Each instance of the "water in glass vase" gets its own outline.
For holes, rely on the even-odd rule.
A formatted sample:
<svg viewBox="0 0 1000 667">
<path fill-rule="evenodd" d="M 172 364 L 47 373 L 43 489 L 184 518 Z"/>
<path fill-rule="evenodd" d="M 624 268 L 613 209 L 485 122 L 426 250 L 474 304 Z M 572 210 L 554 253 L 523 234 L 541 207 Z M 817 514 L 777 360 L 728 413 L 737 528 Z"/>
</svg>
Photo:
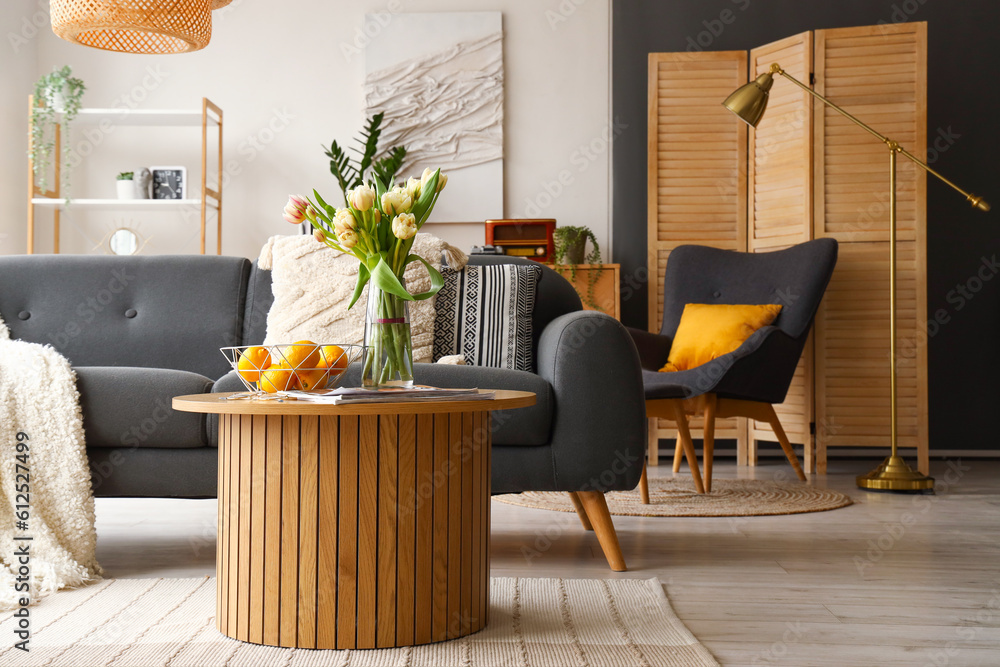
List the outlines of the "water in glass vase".
<svg viewBox="0 0 1000 667">
<path fill-rule="evenodd" d="M 365 346 L 363 368 L 363 386 L 370 388 L 389 387 L 411 387 L 413 383 L 412 341 L 407 301 L 389 292 L 382 291 L 369 282 L 364 342 Z"/>
</svg>

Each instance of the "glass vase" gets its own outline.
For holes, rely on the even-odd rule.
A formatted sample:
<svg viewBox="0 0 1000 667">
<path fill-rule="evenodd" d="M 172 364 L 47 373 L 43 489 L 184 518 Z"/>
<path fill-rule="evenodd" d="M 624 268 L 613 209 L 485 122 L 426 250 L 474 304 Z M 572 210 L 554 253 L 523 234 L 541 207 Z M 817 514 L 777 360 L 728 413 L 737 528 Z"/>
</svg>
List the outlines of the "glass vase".
<svg viewBox="0 0 1000 667">
<path fill-rule="evenodd" d="M 413 383 L 412 339 L 407 301 L 389 292 L 384 291 L 369 283 L 369 288 L 364 339 L 365 347 L 362 380 L 364 388 L 411 387 Z"/>
</svg>

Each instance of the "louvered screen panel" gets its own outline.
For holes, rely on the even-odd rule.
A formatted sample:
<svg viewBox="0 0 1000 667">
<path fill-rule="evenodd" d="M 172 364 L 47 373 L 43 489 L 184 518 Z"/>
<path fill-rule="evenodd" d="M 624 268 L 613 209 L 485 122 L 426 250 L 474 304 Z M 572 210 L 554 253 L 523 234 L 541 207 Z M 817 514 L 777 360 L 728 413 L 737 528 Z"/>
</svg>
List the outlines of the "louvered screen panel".
<svg viewBox="0 0 1000 667">
<path fill-rule="evenodd" d="M 738 250 L 746 250 L 746 187 L 747 127 L 723 107 L 722 102 L 731 92 L 747 81 L 747 54 L 741 51 L 649 54 L 648 175 L 648 266 L 651 278 L 648 309 L 650 330 L 659 332 L 662 320 L 663 272 L 670 250 L 682 244 L 696 244 Z M 719 420 L 716 429 L 718 438 L 736 438 L 741 437 L 742 419 Z M 659 438 L 672 438 L 676 435 L 669 422 L 660 420 Z M 692 428 L 692 436 L 700 437 L 701 429 Z"/>
<path fill-rule="evenodd" d="M 838 264 L 818 316 L 816 336 L 816 435 L 818 467 L 825 466 L 825 448 L 835 446 L 876 447 L 888 453 L 890 442 L 889 301 L 889 243 L 841 243 Z M 927 321 L 920 313 L 918 294 L 922 294 L 924 256 L 915 242 L 900 242 L 897 246 L 897 314 L 899 447 L 919 447 L 926 444 L 927 427 L 926 338 L 919 335 L 917 323 Z M 921 465 L 926 463 L 926 451 L 920 453 Z"/>
<path fill-rule="evenodd" d="M 749 211 L 750 234 L 748 242 L 750 250 L 785 247 L 808 240 L 812 237 L 811 223 L 812 215 L 811 179 L 812 150 L 811 96 L 778 75 L 771 90 L 767 110 L 757 128 L 750 131 L 749 189 L 751 200 Z M 808 85 L 812 67 L 812 33 L 807 32 L 750 50 L 751 78 L 767 72 L 772 63 L 777 63 L 792 76 Z"/>
<path fill-rule="evenodd" d="M 817 469 L 824 472 L 827 446 L 889 447 L 889 375 L 888 364 L 889 306 L 889 154 L 886 145 L 833 110 L 816 104 L 814 116 L 815 174 L 814 235 L 834 237 L 841 242 L 837 274 L 820 312 L 816 342 L 816 418 Z M 815 32 L 815 90 L 922 159 L 926 152 L 926 23 L 912 23 L 819 31 Z M 916 322 L 926 322 L 926 174 L 901 156 L 898 161 L 897 180 L 899 245 L 898 336 L 901 346 L 899 385 L 900 446 L 917 447 L 920 470 L 928 472 L 927 429 L 927 345 L 913 345 Z"/>
<path fill-rule="evenodd" d="M 812 97 L 780 76 L 776 76 L 765 115 L 757 127 L 749 131 L 749 166 L 748 247 L 754 253 L 781 249 L 812 238 Z M 812 344 L 810 340 L 798 366 L 784 404 L 774 406 L 789 440 L 805 447 L 804 464 L 807 470 L 812 470 L 812 437 L 809 429 L 813 419 Z M 804 83 L 809 84 L 812 67 L 813 47 L 812 32 L 805 32 L 750 50 L 750 78 L 769 71 L 771 63 L 777 63 L 789 74 Z M 769 425 L 750 420 L 748 426 L 751 462 L 754 458 L 756 440 L 777 441 Z"/>
<path fill-rule="evenodd" d="M 926 23 L 912 23 L 815 31 L 815 90 L 923 160 L 926 150 Z M 841 241 L 888 241 L 889 213 L 889 151 L 883 143 L 830 108 L 817 102 L 814 127 L 815 155 L 815 237 L 831 236 Z M 899 159 L 897 176 L 897 215 L 900 240 L 923 238 L 926 194 L 926 174 L 903 157 Z"/>
</svg>

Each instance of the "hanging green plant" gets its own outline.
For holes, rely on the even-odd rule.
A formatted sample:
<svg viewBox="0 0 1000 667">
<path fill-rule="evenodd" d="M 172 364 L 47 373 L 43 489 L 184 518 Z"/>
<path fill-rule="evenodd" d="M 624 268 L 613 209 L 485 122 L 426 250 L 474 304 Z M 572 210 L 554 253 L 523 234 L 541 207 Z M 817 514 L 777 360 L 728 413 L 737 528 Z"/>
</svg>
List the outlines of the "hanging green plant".
<svg viewBox="0 0 1000 667">
<path fill-rule="evenodd" d="M 554 261 L 556 268 L 561 274 L 568 268 L 570 276 L 570 281 L 575 283 L 577 266 L 583 264 L 589 264 L 594 265 L 602 263 L 601 253 L 597 239 L 589 228 L 584 226 L 562 226 L 555 229 L 553 234 L 554 246 Z M 589 271 L 588 287 L 584 302 L 592 308 L 599 309 L 594 297 L 595 285 L 599 277 L 599 271 Z M 586 253 L 586 246 L 588 239 L 592 247 L 590 252 Z"/>
<path fill-rule="evenodd" d="M 391 182 L 403 163 L 407 152 L 406 146 L 398 146 L 388 149 L 377 158 L 379 141 L 384 113 L 379 113 L 368 119 L 367 124 L 356 141 L 362 148 L 352 150 L 359 155 L 360 159 L 352 160 L 345 150 L 334 139 L 330 148 L 323 151 L 330 160 L 330 170 L 336 179 L 341 190 L 346 204 L 348 191 L 361 186 L 364 182 L 372 180 L 373 176 L 383 183 Z"/>
<path fill-rule="evenodd" d="M 55 127 L 58 122 L 61 126 L 63 153 L 63 159 L 70 155 L 70 143 L 69 139 L 71 126 L 81 107 L 81 99 L 86 87 L 81 79 L 72 76 L 72 72 L 70 66 L 65 66 L 39 78 L 34 87 L 34 95 L 31 113 L 31 149 L 29 153 L 39 186 L 44 192 L 47 184 L 47 175 L 55 145 Z M 69 203 L 70 171 L 64 160 L 59 185 L 67 203 Z"/>
</svg>

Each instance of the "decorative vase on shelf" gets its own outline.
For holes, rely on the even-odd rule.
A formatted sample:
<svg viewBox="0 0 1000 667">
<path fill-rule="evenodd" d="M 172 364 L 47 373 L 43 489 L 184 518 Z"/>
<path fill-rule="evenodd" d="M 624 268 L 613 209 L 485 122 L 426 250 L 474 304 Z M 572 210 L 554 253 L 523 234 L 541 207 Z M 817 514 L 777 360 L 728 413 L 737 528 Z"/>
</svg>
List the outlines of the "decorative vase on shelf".
<svg viewBox="0 0 1000 667">
<path fill-rule="evenodd" d="M 136 172 L 133 181 L 137 199 L 150 199 L 152 177 L 149 168 L 143 168 Z"/>
<path fill-rule="evenodd" d="M 121 174 L 116 181 L 117 198 L 120 200 L 130 200 L 138 198 L 135 183 L 130 174 L 128 178 L 123 178 Z"/>
<path fill-rule="evenodd" d="M 362 380 L 366 388 L 395 387 L 411 387 L 413 383 L 412 339 L 407 301 L 391 292 L 381 290 L 373 284 L 369 284 L 364 340 L 365 347 Z M 405 281 L 400 280 L 402 284 L 405 290 Z"/>
</svg>

